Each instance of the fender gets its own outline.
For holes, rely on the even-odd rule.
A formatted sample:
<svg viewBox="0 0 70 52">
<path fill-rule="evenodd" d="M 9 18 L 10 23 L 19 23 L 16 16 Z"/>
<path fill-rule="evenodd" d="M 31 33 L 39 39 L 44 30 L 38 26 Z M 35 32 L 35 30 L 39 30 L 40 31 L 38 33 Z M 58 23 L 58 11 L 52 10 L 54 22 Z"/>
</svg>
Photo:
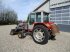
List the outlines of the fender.
<svg viewBox="0 0 70 52">
<path fill-rule="evenodd" d="M 42 25 L 46 27 L 50 30 L 52 28 L 51 25 L 52 24 L 54 23 L 50 22 L 44 22 L 42 23 L 33 23 L 34 27 L 33 28 L 37 25 Z"/>
<path fill-rule="evenodd" d="M 42 25 L 46 27 L 46 29 L 47 27 L 49 31 L 50 30 L 54 33 L 52 34 L 60 33 L 59 30 L 59 29 L 56 24 L 55 24 L 52 22 L 45 22 L 41 23 L 33 23 L 34 25 L 33 29 L 36 25 Z"/>
</svg>

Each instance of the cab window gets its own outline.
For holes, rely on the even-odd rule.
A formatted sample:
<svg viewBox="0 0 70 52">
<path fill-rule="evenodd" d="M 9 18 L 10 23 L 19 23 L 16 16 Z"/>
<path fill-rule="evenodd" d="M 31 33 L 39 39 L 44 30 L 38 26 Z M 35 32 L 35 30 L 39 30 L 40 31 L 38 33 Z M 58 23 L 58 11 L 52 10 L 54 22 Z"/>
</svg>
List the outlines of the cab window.
<svg viewBox="0 0 70 52">
<path fill-rule="evenodd" d="M 49 22 L 49 14 L 45 13 L 43 13 L 43 21 L 45 22 Z"/>
<path fill-rule="evenodd" d="M 36 22 L 41 22 L 41 12 L 37 12 L 39 13 L 36 13 Z"/>
<path fill-rule="evenodd" d="M 31 14 L 30 17 L 29 23 L 30 25 L 34 23 L 35 21 L 35 14 Z"/>
</svg>

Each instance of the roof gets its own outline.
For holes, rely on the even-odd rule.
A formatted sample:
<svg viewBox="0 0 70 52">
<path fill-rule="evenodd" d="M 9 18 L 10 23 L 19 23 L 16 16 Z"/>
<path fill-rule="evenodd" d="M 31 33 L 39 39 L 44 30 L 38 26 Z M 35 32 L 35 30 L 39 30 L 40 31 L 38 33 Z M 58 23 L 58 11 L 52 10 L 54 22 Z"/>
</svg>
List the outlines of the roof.
<svg viewBox="0 0 70 52">
<path fill-rule="evenodd" d="M 49 0 L 47 0 L 38 7 L 33 11 L 36 11 L 37 10 L 47 3 Z"/>
</svg>

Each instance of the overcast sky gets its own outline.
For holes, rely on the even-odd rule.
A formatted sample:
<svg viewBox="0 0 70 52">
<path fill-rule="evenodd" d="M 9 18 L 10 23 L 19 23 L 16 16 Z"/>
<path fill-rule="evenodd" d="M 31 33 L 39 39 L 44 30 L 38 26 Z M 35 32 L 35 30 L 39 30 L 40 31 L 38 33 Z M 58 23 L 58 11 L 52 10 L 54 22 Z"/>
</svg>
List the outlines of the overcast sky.
<svg viewBox="0 0 70 52">
<path fill-rule="evenodd" d="M 29 13 L 32 11 L 38 6 L 45 1 L 41 0 L 0 0 L 2 1 L 4 6 L 9 8 L 14 9 L 14 12 L 15 10 L 18 16 L 18 19 L 21 20 L 26 20 Z"/>
</svg>

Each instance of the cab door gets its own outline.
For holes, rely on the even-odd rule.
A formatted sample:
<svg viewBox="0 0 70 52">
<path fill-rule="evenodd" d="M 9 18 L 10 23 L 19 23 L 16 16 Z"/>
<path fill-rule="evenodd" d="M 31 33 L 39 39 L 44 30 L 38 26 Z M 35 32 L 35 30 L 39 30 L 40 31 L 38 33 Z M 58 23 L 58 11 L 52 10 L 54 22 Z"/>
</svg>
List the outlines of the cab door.
<svg viewBox="0 0 70 52">
<path fill-rule="evenodd" d="M 31 13 L 29 16 L 28 28 L 28 29 L 32 30 L 33 28 L 33 24 L 35 21 L 35 13 Z"/>
</svg>

